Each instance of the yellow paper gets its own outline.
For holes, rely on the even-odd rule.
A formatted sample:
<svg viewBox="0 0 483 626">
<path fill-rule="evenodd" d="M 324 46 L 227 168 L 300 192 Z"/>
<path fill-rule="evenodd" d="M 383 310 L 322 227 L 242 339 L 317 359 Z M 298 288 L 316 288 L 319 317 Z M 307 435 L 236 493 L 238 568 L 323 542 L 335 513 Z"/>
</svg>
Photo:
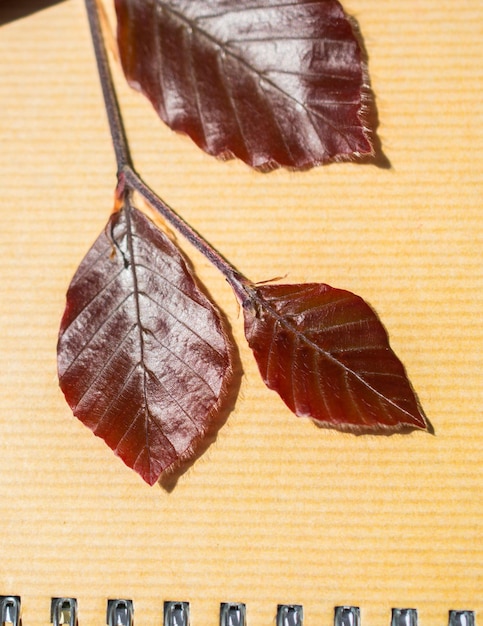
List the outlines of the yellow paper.
<svg viewBox="0 0 483 626">
<path fill-rule="evenodd" d="M 375 307 L 437 433 L 387 437 L 357 437 L 321 429 L 290 414 L 276 394 L 264 387 L 245 341 L 237 303 L 222 276 L 180 239 L 197 271 L 231 321 L 244 372 L 236 405 L 216 441 L 169 493 L 158 486 L 150 488 L 73 416 L 56 385 L 56 338 L 67 286 L 79 262 L 106 222 L 113 203 L 115 164 L 82 1 L 70 0 L 0 27 L 0 178 L 1 182 L 0 275 L 0 594 L 22 595 L 24 625 L 48 624 L 51 596 L 78 597 L 80 625 L 104 624 L 107 598 L 133 598 L 137 624 L 161 624 L 163 600 L 190 600 L 193 625 L 216 626 L 220 601 L 246 601 L 249 626 L 273 625 L 277 603 L 303 603 L 306 626 L 331 625 L 335 604 L 360 605 L 364 626 L 388 626 L 392 607 L 417 607 L 422 626 L 445 626 L 449 609 L 472 609 L 483 622 L 482 529 L 483 406 L 482 139 L 482 3 L 478 0 L 385 0 L 347 0 L 344 7 L 358 19 L 369 56 L 369 68 L 380 119 L 378 134 L 392 168 L 340 163 L 302 173 L 257 174 L 240 162 L 221 163 L 201 152 L 190 140 L 165 128 L 144 98 L 127 87 L 118 69 L 115 74 L 136 168 L 153 188 L 248 277 L 258 282 L 286 275 L 286 282 L 319 281 L 356 292 Z"/>
</svg>

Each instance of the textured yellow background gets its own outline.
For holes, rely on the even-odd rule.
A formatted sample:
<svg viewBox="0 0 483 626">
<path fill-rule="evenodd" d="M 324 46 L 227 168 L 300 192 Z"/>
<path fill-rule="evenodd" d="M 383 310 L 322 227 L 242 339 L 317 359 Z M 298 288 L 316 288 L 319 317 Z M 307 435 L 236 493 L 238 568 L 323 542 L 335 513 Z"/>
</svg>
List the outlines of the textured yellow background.
<svg viewBox="0 0 483 626">
<path fill-rule="evenodd" d="M 168 494 L 161 486 L 148 487 L 72 416 L 57 386 L 55 355 L 56 335 L 69 279 L 111 212 L 115 167 L 82 1 L 70 0 L 0 28 L 0 509 L 0 593 L 22 595 L 25 625 L 47 624 L 50 596 L 77 596 L 82 624 L 104 624 L 107 597 L 132 597 L 138 624 L 160 624 L 163 599 L 190 600 L 193 626 L 216 626 L 220 600 L 246 601 L 250 626 L 272 625 L 277 602 L 303 603 L 307 626 L 330 625 L 335 604 L 360 604 L 364 626 L 388 626 L 391 607 L 417 607 L 422 626 L 446 625 L 448 609 L 469 607 L 483 623 L 482 529 L 483 403 L 481 354 L 483 349 L 482 196 L 483 137 L 482 96 L 483 8 L 480 0 L 345 0 L 346 9 L 359 20 L 369 54 L 369 67 L 380 116 L 379 136 L 392 168 L 347 164 L 332 165 L 301 174 L 280 171 L 260 176 L 239 162 L 221 163 L 201 153 L 188 139 L 174 134 L 157 121 L 147 101 L 127 88 L 117 73 L 124 114 L 137 169 L 153 187 L 253 281 L 287 275 L 286 281 L 321 281 L 359 293 L 377 309 L 435 428 L 436 437 L 421 433 L 387 438 L 359 438 L 317 428 L 292 416 L 275 394 L 264 387 L 242 335 L 242 321 L 234 298 L 221 276 L 189 248 L 199 273 L 229 318 L 239 343 L 244 374 L 237 404 L 217 440 Z"/>
</svg>

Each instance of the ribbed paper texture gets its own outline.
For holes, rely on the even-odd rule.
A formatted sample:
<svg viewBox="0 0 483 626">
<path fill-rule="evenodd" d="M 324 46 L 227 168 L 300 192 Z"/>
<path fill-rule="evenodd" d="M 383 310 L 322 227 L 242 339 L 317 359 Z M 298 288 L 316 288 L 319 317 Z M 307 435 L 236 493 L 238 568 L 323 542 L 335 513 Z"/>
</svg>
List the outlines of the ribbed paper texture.
<svg viewBox="0 0 483 626">
<path fill-rule="evenodd" d="M 115 165 L 82 1 L 70 0 L 0 27 L 0 178 L 1 182 L 0 345 L 0 593 L 22 595 L 25 626 L 47 624 L 51 596 L 77 596 L 81 624 L 104 624 L 107 597 L 133 598 L 138 624 L 160 624 L 163 600 L 190 600 L 193 626 L 216 626 L 220 601 L 246 601 L 250 626 L 273 625 L 277 602 L 303 603 L 306 626 L 329 626 L 336 603 L 360 605 L 364 626 L 388 626 L 391 607 L 416 607 L 423 626 L 446 625 L 448 609 L 472 608 L 483 621 L 482 529 L 483 405 L 481 352 L 483 347 L 482 196 L 482 7 L 479 0 L 385 0 L 346 0 L 346 9 L 358 19 L 369 55 L 369 68 L 380 117 L 379 135 L 391 168 L 341 163 L 302 173 L 257 174 L 239 162 L 221 163 L 203 154 L 185 137 L 172 133 L 157 120 L 148 102 L 130 90 L 115 71 L 136 167 L 156 190 L 252 280 L 320 281 L 359 293 L 376 308 L 435 428 L 435 436 L 422 433 L 385 438 L 352 436 L 320 429 L 292 415 L 275 394 L 264 387 L 243 336 L 241 314 L 225 280 L 182 241 L 202 278 L 231 321 L 244 372 L 236 407 L 213 445 L 170 491 L 147 486 L 72 416 L 57 386 L 55 354 L 57 332 L 66 290 L 75 268 L 106 222 L 114 201 Z"/>
</svg>

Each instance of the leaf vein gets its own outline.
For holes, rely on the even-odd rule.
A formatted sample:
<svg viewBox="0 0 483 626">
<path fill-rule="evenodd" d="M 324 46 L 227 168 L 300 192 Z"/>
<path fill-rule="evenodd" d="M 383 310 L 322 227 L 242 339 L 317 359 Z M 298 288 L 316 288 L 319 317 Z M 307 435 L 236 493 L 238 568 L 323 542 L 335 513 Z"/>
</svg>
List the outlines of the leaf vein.
<svg viewBox="0 0 483 626">
<path fill-rule="evenodd" d="M 124 377 L 124 379 L 120 388 L 116 390 L 116 392 L 112 397 L 107 406 L 104 410 L 102 414 L 99 418 L 94 431 L 92 432 L 96 433 L 99 428 L 108 415 L 112 407 L 116 401 L 118 401 L 123 392 L 128 385 L 130 380 L 130 376 Z M 134 371 L 139 364 L 136 364 L 132 371 Z"/>
<path fill-rule="evenodd" d="M 206 385 L 216 398 L 217 393 L 203 376 L 188 363 L 182 359 L 179 355 L 169 348 L 169 346 L 161 341 L 157 336 L 153 334 L 152 336 L 155 341 L 163 348 L 168 351 L 171 355 L 181 363 Z"/>
<path fill-rule="evenodd" d="M 153 371 L 149 369 L 148 372 L 158 383 L 165 391 L 172 401 L 185 416 L 194 425 L 197 432 L 201 432 L 193 418 L 180 403 L 177 399 L 160 379 L 157 374 Z M 162 428 L 159 427 L 162 433 Z"/>
<path fill-rule="evenodd" d="M 187 323 L 180 319 L 173 313 L 156 300 L 149 294 L 143 291 L 140 291 L 139 294 L 144 296 L 159 308 L 161 309 L 187 330 L 191 334 L 195 336 L 203 343 L 211 348 L 215 352 L 220 356 L 224 358 L 224 355 L 218 350 L 205 338 L 200 335 L 193 327 L 188 325 Z"/>
<path fill-rule="evenodd" d="M 116 348 L 106 361 L 104 361 L 103 365 L 96 373 L 94 377 L 90 379 L 86 388 L 78 399 L 76 404 L 74 408 L 74 412 L 76 411 L 86 395 L 97 383 L 108 367 L 114 359 L 117 354 L 135 327 L 135 325 L 133 325 L 116 347 Z M 128 375 L 125 380 L 129 380 L 130 377 L 139 364 L 139 362 L 137 362 L 130 371 Z"/>
<path fill-rule="evenodd" d="M 72 326 L 79 317 L 82 314 L 94 303 L 97 298 L 104 294 L 121 274 L 125 270 L 121 267 L 118 272 L 106 283 L 102 284 L 101 289 L 97 292 L 87 301 L 82 303 L 82 307 L 75 316 L 70 322 L 68 326 L 64 329 L 64 333 Z"/>
<path fill-rule="evenodd" d="M 101 329 L 121 310 L 121 308 L 133 294 L 132 292 L 123 299 L 117 305 L 103 320 L 101 324 L 99 324 L 87 340 L 76 353 L 74 359 L 70 362 L 68 367 L 64 371 L 62 377 L 66 374 L 98 334 Z M 63 336 L 66 334 L 64 332 Z"/>
<path fill-rule="evenodd" d="M 137 267 L 145 270 L 151 273 L 158 278 L 159 278 L 172 288 L 178 292 L 188 300 L 196 305 L 200 306 L 206 310 L 210 311 L 210 308 L 204 303 L 194 298 L 175 283 L 171 281 L 168 277 L 164 276 L 162 273 L 143 263 L 138 262 Z"/>
</svg>

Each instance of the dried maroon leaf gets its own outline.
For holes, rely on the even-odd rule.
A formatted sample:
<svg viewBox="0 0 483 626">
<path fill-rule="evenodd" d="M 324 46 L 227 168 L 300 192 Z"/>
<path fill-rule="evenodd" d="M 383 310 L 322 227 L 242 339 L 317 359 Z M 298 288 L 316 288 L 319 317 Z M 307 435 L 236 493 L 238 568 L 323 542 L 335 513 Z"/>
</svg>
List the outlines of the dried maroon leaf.
<svg viewBox="0 0 483 626">
<path fill-rule="evenodd" d="M 244 305 L 246 337 L 254 353 L 263 379 L 269 388 L 276 390 L 291 410 L 297 415 L 311 418 L 320 425 L 360 433 L 387 433 L 417 429 L 428 429 L 428 424 L 400 361 L 389 346 L 387 334 L 373 310 L 359 297 L 352 293 L 323 284 L 298 284 L 294 285 L 262 285 L 250 289 L 251 295 Z"/>
<path fill-rule="evenodd" d="M 192 455 L 194 445 L 214 424 L 225 388 L 232 374 L 227 339 L 217 310 L 197 285 L 191 272 L 175 245 L 139 211 L 129 206 L 112 215 L 105 230 L 98 238 L 80 265 L 70 285 L 58 343 L 58 368 L 60 385 L 74 414 L 150 484 L 154 483 L 165 469 Z"/>
<path fill-rule="evenodd" d="M 149 98 L 159 115 L 171 128 L 187 133 L 205 152 L 224 158 L 236 156 L 256 168 L 267 170 L 279 165 L 300 168 L 372 153 L 372 148 L 363 119 L 366 94 L 366 78 L 361 49 L 350 22 L 337 0 L 294 0 L 290 2 L 267 0 L 246 3 L 230 0 L 116 0 L 120 57 L 127 80 Z"/>
</svg>

